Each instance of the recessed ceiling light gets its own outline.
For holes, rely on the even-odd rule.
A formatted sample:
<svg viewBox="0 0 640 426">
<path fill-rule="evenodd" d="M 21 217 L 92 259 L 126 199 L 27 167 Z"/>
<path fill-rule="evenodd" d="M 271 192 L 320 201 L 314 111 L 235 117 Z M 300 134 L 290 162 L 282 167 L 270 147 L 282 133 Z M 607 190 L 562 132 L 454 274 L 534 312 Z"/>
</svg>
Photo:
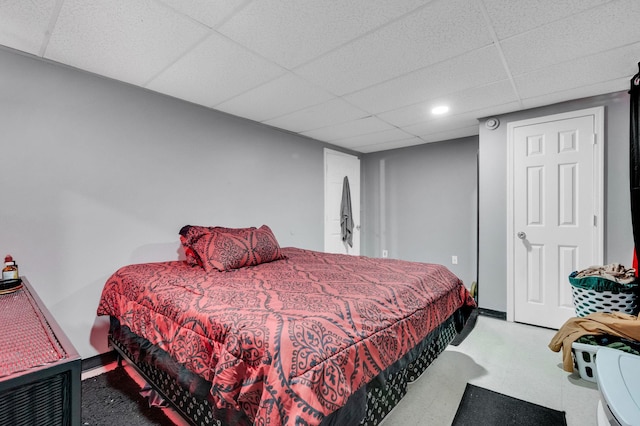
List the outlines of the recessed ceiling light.
<svg viewBox="0 0 640 426">
<path fill-rule="evenodd" d="M 447 113 L 449 111 L 449 107 L 445 105 L 440 105 L 442 106 L 437 106 L 435 107 L 431 110 L 432 114 L 437 115 L 439 115 Z"/>
</svg>

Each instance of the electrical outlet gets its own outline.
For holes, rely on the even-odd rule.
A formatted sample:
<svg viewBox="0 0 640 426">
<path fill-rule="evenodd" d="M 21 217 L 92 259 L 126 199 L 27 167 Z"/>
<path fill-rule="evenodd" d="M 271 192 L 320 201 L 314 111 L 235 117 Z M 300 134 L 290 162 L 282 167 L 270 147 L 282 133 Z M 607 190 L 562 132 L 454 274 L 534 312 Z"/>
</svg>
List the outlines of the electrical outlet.
<svg viewBox="0 0 640 426">
<path fill-rule="evenodd" d="M 382 250 L 382 256 L 383 258 L 387 258 L 388 256 L 388 250 Z"/>
<path fill-rule="evenodd" d="M 452 255 L 452 264 L 458 264 L 458 257 L 454 255 L 453 257 Z"/>
</svg>

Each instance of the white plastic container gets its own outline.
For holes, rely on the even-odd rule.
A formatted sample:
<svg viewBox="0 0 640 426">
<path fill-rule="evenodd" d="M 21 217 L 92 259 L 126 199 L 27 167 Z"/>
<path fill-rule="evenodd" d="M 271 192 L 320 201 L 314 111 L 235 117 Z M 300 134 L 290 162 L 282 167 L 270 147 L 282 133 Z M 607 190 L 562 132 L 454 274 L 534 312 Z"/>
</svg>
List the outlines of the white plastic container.
<svg viewBox="0 0 640 426">
<path fill-rule="evenodd" d="M 596 371 L 596 355 L 601 346 L 572 342 L 572 350 L 576 367 L 582 379 L 593 382 L 597 382 Z"/>
<path fill-rule="evenodd" d="M 602 347 L 598 350 L 597 365 L 597 381 L 605 413 L 612 424 L 618 424 L 624 426 L 640 426 L 640 356 L 609 348 Z"/>
</svg>

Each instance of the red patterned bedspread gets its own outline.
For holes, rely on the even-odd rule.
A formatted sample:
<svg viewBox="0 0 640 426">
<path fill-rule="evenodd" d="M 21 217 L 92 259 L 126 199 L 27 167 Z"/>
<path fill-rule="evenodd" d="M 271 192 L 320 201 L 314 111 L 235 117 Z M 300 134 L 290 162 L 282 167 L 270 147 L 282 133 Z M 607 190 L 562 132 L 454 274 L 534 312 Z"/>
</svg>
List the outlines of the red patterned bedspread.
<svg viewBox="0 0 640 426">
<path fill-rule="evenodd" d="M 209 273 L 180 261 L 132 265 L 121 268 L 107 280 L 97 314 L 114 316 L 135 333 L 164 349 L 187 368 L 212 383 L 211 394 L 218 407 L 242 408 L 257 425 L 319 424 L 324 416 L 343 406 L 351 394 L 400 358 L 457 309 L 474 303 L 461 281 L 444 266 L 396 260 L 329 254 L 293 248 L 283 248 L 287 259 L 226 272 Z"/>
</svg>

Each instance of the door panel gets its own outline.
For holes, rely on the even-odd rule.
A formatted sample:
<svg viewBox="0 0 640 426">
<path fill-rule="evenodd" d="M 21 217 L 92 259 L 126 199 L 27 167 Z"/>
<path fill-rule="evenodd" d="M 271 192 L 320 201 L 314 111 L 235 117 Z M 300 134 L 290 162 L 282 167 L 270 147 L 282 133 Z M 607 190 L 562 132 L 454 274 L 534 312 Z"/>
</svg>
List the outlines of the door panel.
<svg viewBox="0 0 640 426">
<path fill-rule="evenodd" d="M 510 268 L 512 280 L 509 284 L 513 298 L 513 320 L 558 329 L 569 318 L 575 316 L 568 276 L 571 272 L 602 262 L 602 241 L 594 219 L 600 212 L 602 196 L 597 180 L 601 176 L 600 159 L 595 145 L 596 117 L 592 114 L 578 114 L 571 116 L 564 115 L 560 120 L 557 116 L 510 124 L 509 129 L 512 157 L 512 228 L 508 230 L 512 252 Z"/>
</svg>

